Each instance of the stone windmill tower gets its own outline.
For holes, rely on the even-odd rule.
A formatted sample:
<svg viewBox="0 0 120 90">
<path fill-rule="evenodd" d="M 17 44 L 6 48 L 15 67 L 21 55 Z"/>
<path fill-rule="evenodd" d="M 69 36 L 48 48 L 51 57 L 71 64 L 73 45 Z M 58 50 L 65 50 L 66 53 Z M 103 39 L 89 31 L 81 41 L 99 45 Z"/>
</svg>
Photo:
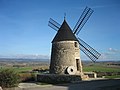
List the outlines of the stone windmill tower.
<svg viewBox="0 0 120 90">
<path fill-rule="evenodd" d="M 52 42 L 52 49 L 51 56 L 50 69 L 50 73 L 53 74 L 62 74 L 79 75 L 77 74 L 81 75 L 83 74 L 82 72 L 82 68 L 80 56 L 80 50 L 82 50 L 91 60 L 95 62 L 97 58 L 98 59 L 100 55 L 100 53 L 99 53 L 85 42 L 77 36 L 82 28 L 89 18 L 93 12 L 94 11 L 90 8 L 86 7 L 83 12 L 78 21 L 73 30 L 71 30 L 71 29 L 67 23 L 65 19 L 64 20 L 62 24 L 63 25 L 61 25 L 52 19 L 50 18 L 49 24 L 48 24 L 49 26 L 57 31 L 57 33 Z"/>
<path fill-rule="evenodd" d="M 50 73 L 59 74 L 77 74 L 77 71 L 82 72 L 82 67 L 80 57 L 80 52 L 79 45 L 78 41 L 76 37 L 73 33 L 66 21 L 65 19 L 64 21 L 57 33 L 52 42 L 52 47 L 51 58 L 50 69 Z"/>
</svg>

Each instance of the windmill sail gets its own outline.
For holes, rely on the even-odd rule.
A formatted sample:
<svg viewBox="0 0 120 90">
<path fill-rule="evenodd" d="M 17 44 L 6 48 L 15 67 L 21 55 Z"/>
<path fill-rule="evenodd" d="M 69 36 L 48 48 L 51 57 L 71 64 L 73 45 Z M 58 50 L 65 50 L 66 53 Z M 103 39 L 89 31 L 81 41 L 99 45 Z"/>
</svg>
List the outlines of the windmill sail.
<svg viewBox="0 0 120 90">
<path fill-rule="evenodd" d="M 80 46 L 80 48 L 90 59 L 94 62 L 99 58 L 101 54 L 99 53 L 94 49 L 82 40 L 83 39 L 78 38 Z"/>
<path fill-rule="evenodd" d="M 94 62 L 99 58 L 101 54 L 99 53 L 94 49 L 82 40 L 83 39 L 78 38 L 78 41 L 80 45 L 80 50 L 81 50 Z M 50 19 L 48 26 L 49 24 L 49 26 L 57 31 L 58 31 L 61 25 L 52 19 Z"/>
<path fill-rule="evenodd" d="M 99 53 L 85 42 L 81 39 L 79 38 L 78 37 L 78 41 L 80 45 L 80 49 L 94 62 L 99 58 L 101 54 Z M 75 26 L 73 30 L 73 33 L 76 35 L 78 35 L 80 31 L 87 21 L 93 12 L 94 11 L 90 8 L 86 7 L 83 12 Z M 49 26 L 55 30 L 58 31 L 61 26 L 61 25 L 51 18 L 50 19 L 48 25 Z"/>
<path fill-rule="evenodd" d="M 78 35 L 80 31 L 87 21 L 93 12 L 94 11 L 90 8 L 86 7 L 83 12 L 75 26 L 73 30 L 73 33 L 77 35 Z"/>
<path fill-rule="evenodd" d="M 58 29 L 59 29 L 61 25 L 51 18 L 50 19 L 48 25 L 49 26 L 55 30 L 58 31 Z"/>
</svg>

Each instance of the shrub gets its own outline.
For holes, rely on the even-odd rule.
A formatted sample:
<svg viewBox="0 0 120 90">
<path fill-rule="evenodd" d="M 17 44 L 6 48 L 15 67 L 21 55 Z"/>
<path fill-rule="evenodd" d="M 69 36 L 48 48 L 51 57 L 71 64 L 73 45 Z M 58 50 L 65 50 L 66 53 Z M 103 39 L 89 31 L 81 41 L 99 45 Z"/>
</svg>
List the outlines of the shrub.
<svg viewBox="0 0 120 90">
<path fill-rule="evenodd" d="M 33 73 L 20 73 L 20 81 L 23 82 L 35 81 L 35 74 Z"/>
<path fill-rule="evenodd" d="M 18 85 L 19 81 L 19 77 L 18 73 L 11 69 L 3 69 L 1 70 L 0 71 L 0 86 L 3 87 L 7 87 L 5 88 L 9 87 L 13 87 Z"/>
</svg>

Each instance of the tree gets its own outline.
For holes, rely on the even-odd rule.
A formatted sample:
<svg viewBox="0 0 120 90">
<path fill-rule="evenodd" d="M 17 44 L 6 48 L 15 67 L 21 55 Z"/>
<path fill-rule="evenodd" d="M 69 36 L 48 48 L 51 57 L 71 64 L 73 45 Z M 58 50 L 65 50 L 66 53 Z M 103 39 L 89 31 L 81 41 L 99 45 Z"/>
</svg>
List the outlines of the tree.
<svg viewBox="0 0 120 90">
<path fill-rule="evenodd" d="M 13 87 L 18 85 L 19 81 L 19 76 L 17 72 L 16 72 L 12 69 L 2 69 L 0 72 L 0 86 L 3 87 Z"/>
</svg>

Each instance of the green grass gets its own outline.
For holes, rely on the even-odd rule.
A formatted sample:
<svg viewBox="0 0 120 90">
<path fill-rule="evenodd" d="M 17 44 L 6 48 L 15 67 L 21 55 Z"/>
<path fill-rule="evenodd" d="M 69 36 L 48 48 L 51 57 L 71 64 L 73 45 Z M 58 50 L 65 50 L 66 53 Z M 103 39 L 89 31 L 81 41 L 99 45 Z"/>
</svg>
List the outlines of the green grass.
<svg viewBox="0 0 120 90">
<path fill-rule="evenodd" d="M 30 71 L 34 68 L 32 67 L 0 67 L 0 71 L 2 69 L 13 69 L 17 72 L 19 72 Z"/>
<path fill-rule="evenodd" d="M 97 66 L 85 66 L 87 67 L 83 67 L 83 71 L 88 72 L 94 71 L 101 72 L 120 72 L 120 68 L 115 68 L 109 67 Z"/>
<path fill-rule="evenodd" d="M 113 79 L 116 78 L 120 78 L 120 75 L 115 75 L 113 76 L 105 76 L 105 78 Z"/>
<path fill-rule="evenodd" d="M 116 68 L 108 67 L 100 65 L 95 65 L 91 66 L 83 66 L 83 71 L 86 72 L 90 72 L 94 71 L 99 72 L 120 72 L 120 68 Z M 31 66 L 27 67 L 28 66 L 24 67 L 7 67 L 3 66 L 5 67 L 0 67 L 0 71 L 2 69 L 8 69 L 6 68 L 13 69 L 18 72 L 28 71 L 32 71 L 34 67 L 29 67 Z"/>
<path fill-rule="evenodd" d="M 13 69 L 17 71 L 18 72 L 28 71 L 32 71 L 33 68 L 31 67 L 20 67 L 18 68 L 14 67 Z"/>
</svg>

